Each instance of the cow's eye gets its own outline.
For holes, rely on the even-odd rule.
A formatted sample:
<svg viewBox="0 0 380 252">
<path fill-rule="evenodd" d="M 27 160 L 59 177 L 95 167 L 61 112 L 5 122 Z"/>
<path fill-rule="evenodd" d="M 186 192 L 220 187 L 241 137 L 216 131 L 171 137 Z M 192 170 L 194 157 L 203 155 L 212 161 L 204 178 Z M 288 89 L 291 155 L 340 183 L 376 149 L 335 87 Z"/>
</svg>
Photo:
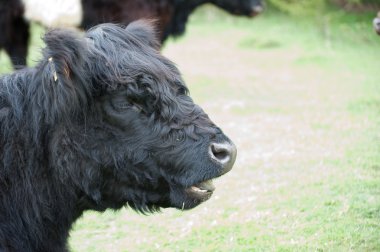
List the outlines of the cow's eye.
<svg viewBox="0 0 380 252">
<path fill-rule="evenodd" d="M 132 104 L 127 101 L 119 100 L 121 101 L 114 101 L 112 104 L 113 108 L 117 111 L 119 112 L 123 112 L 131 109 L 137 112 L 141 112 L 142 110 L 142 108 L 136 104 Z"/>
<path fill-rule="evenodd" d="M 119 110 L 123 110 L 131 108 L 131 105 L 129 103 L 125 102 L 116 102 L 118 103 L 114 103 L 113 106 L 115 109 Z"/>
<path fill-rule="evenodd" d="M 185 139 L 185 135 L 181 130 L 176 137 L 176 141 L 181 142 L 183 142 Z"/>
</svg>

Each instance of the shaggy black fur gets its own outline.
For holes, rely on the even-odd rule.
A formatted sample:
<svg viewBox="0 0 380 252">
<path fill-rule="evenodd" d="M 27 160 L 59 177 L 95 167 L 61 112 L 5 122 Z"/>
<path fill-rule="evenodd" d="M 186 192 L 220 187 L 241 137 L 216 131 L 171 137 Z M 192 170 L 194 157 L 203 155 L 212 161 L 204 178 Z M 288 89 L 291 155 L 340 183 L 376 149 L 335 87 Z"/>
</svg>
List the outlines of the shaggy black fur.
<svg viewBox="0 0 380 252">
<path fill-rule="evenodd" d="M 163 207 L 174 207 L 180 209 L 191 209 L 211 197 L 213 188 L 210 182 L 204 182 L 222 175 L 231 169 L 236 156 L 233 144 L 188 95 L 188 91 L 176 67 L 158 52 L 159 44 L 154 37 L 151 26 L 147 22 L 139 21 L 130 24 L 127 28 L 109 24 L 103 24 L 90 30 L 82 37 L 77 34 L 62 30 L 53 30 L 46 34 L 44 40 L 47 46 L 43 52 L 43 60 L 34 68 L 27 68 L 0 78 L 0 190 L 0 251 L 67 251 L 66 242 L 72 223 L 87 209 L 102 211 L 108 208 L 118 209 L 126 205 L 140 212 L 154 212 Z M 213 149 L 214 142 L 228 145 L 232 151 Z M 227 163 L 222 160 L 229 159 Z"/>
<path fill-rule="evenodd" d="M 104 22 L 118 23 L 126 25 L 135 20 L 143 18 L 153 18 L 157 20 L 157 29 L 162 43 L 170 36 L 177 36 L 182 35 L 185 31 L 185 27 L 189 16 L 198 6 L 209 3 L 219 7 L 235 15 L 254 16 L 262 11 L 263 7 L 262 0 L 164 0 L 82 0 L 83 12 L 83 18 L 81 28 L 87 29 Z M 0 50 L 3 46 L 12 58 L 14 64 L 25 64 L 27 52 L 28 37 L 28 24 L 23 18 L 23 10 L 20 0 L 0 0 L 0 28 L 7 33 L 0 36 Z M 6 42 L 2 43 L 1 38 Z"/>
</svg>

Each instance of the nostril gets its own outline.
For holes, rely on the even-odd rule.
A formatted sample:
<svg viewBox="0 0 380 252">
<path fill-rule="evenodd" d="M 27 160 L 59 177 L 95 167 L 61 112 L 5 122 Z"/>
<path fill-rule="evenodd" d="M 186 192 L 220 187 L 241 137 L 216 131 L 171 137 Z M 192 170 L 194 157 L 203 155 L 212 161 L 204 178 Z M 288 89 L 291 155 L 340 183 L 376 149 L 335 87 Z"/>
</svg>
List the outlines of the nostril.
<svg viewBox="0 0 380 252">
<path fill-rule="evenodd" d="M 228 150 L 225 146 L 218 144 L 211 144 L 211 153 L 214 158 L 223 163 L 226 162 L 228 162 L 229 157 L 230 159 L 230 154 Z"/>
<path fill-rule="evenodd" d="M 236 156 L 236 147 L 232 143 L 226 142 L 224 143 L 212 143 L 210 144 L 209 153 L 212 159 L 213 159 L 224 166 L 232 166 L 235 160 Z"/>
<path fill-rule="evenodd" d="M 209 149 L 209 154 L 211 158 L 221 166 L 220 175 L 222 175 L 226 173 L 232 169 L 233 165 L 235 162 L 237 154 L 237 150 L 234 144 L 229 142 L 226 142 L 222 143 L 211 143 Z"/>
</svg>

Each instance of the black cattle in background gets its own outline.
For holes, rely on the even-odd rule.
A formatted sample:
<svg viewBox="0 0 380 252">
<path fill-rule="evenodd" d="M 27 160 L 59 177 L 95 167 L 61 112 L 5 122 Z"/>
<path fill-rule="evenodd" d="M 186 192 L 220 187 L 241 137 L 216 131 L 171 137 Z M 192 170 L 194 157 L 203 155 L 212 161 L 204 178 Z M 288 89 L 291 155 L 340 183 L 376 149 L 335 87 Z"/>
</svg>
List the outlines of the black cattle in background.
<svg viewBox="0 0 380 252">
<path fill-rule="evenodd" d="M 250 17 L 255 16 L 263 10 L 263 5 L 261 0 L 77 0 L 81 2 L 83 11 L 80 25 L 80 28 L 87 29 L 95 25 L 106 22 L 117 23 L 126 25 L 135 20 L 145 18 L 156 19 L 157 29 L 161 42 L 163 42 L 170 36 L 178 36 L 184 33 L 188 18 L 193 11 L 201 5 L 208 3 L 212 4 L 232 14 Z M 23 5 L 21 0 L 0 0 L 0 11 L 5 14 L 0 14 L 0 28 L 8 32 L 2 35 L 4 42 L 0 47 L 5 48 L 15 66 L 20 65 L 25 65 L 27 53 L 28 35 L 28 25 L 23 18 Z"/>
<path fill-rule="evenodd" d="M 117 209 L 126 206 L 141 212 L 154 212 L 162 208 L 190 209 L 210 198 L 215 188 L 211 180 L 231 170 L 236 157 L 236 149 L 229 139 L 189 97 L 187 88 L 174 64 L 160 54 L 158 40 L 154 39 L 153 29 L 147 22 L 137 21 L 124 28 L 111 24 L 103 24 L 89 30 L 84 36 L 63 30 L 54 30 L 46 34 L 44 40 L 47 46 L 44 50 L 42 60 L 33 68 L 25 68 L 0 78 L 0 251 L 67 251 L 66 241 L 72 224 L 86 210 L 104 211 L 108 208 Z"/>
<path fill-rule="evenodd" d="M 162 43 L 170 36 L 175 36 L 182 35 L 185 31 L 186 24 L 191 13 L 198 7 L 204 4 L 209 3 L 214 5 L 232 14 L 237 15 L 252 17 L 263 11 L 263 5 L 261 0 L 154 0 L 91 0 L 82 0 L 83 8 L 83 18 L 81 27 L 86 29 L 103 22 L 113 22 L 126 24 L 134 20 L 142 18 L 153 18 L 158 20 L 158 30 L 160 37 Z"/>
</svg>

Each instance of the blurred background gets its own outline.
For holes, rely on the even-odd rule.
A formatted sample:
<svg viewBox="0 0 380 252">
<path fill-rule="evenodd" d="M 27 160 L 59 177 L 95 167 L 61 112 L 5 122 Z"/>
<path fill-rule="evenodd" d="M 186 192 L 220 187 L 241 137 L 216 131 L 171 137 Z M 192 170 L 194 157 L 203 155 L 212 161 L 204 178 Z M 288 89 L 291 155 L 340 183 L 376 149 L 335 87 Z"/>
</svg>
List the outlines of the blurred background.
<svg viewBox="0 0 380 252">
<path fill-rule="evenodd" d="M 162 53 L 178 65 L 194 99 L 238 146 L 238 161 L 230 173 L 215 181 L 216 191 L 210 200 L 190 211 L 167 209 L 158 214 L 145 216 L 126 209 L 117 212 L 109 211 L 104 213 L 88 212 L 77 222 L 71 234 L 70 247 L 74 251 L 380 251 L 380 38 L 373 29 L 372 21 L 380 7 L 380 0 L 271 0 L 266 2 L 266 10 L 253 19 L 233 16 L 209 4 L 204 5 L 191 14 L 185 35 L 175 39 L 171 38 L 163 46 Z M 32 40 L 29 49 L 28 65 L 33 66 L 41 56 L 43 27 L 32 23 Z M 12 66 L 6 52 L 0 51 L 0 73 L 12 72 Z"/>
</svg>

